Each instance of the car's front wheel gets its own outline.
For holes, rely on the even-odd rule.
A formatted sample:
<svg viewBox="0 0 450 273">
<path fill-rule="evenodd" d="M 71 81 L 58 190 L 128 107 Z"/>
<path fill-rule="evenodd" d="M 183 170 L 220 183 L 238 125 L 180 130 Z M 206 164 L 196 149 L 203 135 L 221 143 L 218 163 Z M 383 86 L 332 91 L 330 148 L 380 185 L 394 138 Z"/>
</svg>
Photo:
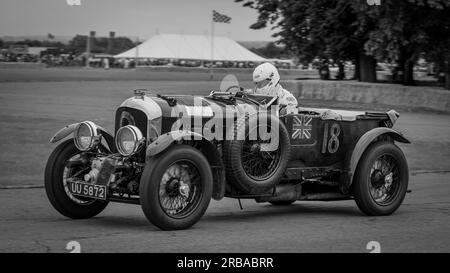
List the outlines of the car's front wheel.
<svg viewBox="0 0 450 273">
<path fill-rule="evenodd" d="M 379 142 L 373 144 L 367 148 L 360 160 L 355 175 L 353 185 L 353 193 L 357 204 L 361 211 L 367 215 L 373 216 L 388 215 L 396 211 L 401 204 L 407 191 L 409 176 L 408 166 L 405 156 L 398 146 L 390 142 Z"/>
<path fill-rule="evenodd" d="M 170 148 L 166 151 L 150 159 L 145 168 L 140 181 L 140 200 L 143 211 L 148 220 L 158 227 L 164 230 L 175 230 L 188 228 L 195 224 L 203 215 L 207 208 L 211 199 L 212 193 L 212 185 L 213 177 L 209 163 L 203 154 L 193 147 L 186 145 L 177 145 Z"/>
<path fill-rule="evenodd" d="M 77 161 L 81 153 L 75 146 L 73 139 L 70 139 L 63 142 L 57 146 L 48 159 L 45 171 L 45 189 L 49 200 L 53 207 L 64 216 L 75 219 L 83 219 L 90 218 L 98 214 L 104 210 L 108 203 L 107 201 L 80 197 L 71 194 L 68 187 L 67 179 L 75 175 L 82 173 L 84 170 L 89 168 L 89 166 L 79 165 L 74 166 L 69 162 Z"/>
</svg>

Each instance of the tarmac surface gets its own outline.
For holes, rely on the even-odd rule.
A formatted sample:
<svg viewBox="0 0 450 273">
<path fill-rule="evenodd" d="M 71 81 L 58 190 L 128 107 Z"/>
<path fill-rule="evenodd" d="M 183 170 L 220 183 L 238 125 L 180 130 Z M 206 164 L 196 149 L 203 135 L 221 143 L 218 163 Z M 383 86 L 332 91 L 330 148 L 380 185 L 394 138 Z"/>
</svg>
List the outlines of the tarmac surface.
<svg viewBox="0 0 450 273">
<path fill-rule="evenodd" d="M 209 90 L 218 86 L 217 82 L 203 81 L 157 81 L 74 81 L 52 82 L 0 82 L 0 167 L 0 252 L 68 252 L 65 245 L 72 240 L 80 243 L 82 252 L 370 252 L 366 247 L 369 241 L 379 241 L 382 252 L 450 252 L 450 138 L 450 115 L 420 112 L 402 112 L 395 128 L 403 132 L 414 143 L 400 146 L 404 151 L 410 168 L 410 191 L 403 204 L 394 215 L 382 217 L 368 217 L 361 214 L 353 201 L 319 202 L 298 202 L 286 207 L 275 207 L 268 204 L 258 204 L 251 200 L 242 200 L 243 210 L 240 210 L 237 200 L 226 198 L 220 201 L 212 201 L 203 218 L 192 229 L 179 231 L 162 231 L 148 223 L 139 206 L 126 204 L 110 203 L 106 210 L 96 217 L 86 220 L 71 220 L 60 215 L 49 204 L 43 188 L 43 170 L 48 156 L 55 145 L 48 144 L 49 137 L 66 124 L 82 120 L 92 120 L 112 130 L 115 109 L 122 100 L 130 96 L 134 88 L 145 87 L 163 93 L 207 94 Z M 326 107 L 383 110 L 382 106 L 362 105 L 317 101 L 304 101 L 305 105 Z"/>
</svg>

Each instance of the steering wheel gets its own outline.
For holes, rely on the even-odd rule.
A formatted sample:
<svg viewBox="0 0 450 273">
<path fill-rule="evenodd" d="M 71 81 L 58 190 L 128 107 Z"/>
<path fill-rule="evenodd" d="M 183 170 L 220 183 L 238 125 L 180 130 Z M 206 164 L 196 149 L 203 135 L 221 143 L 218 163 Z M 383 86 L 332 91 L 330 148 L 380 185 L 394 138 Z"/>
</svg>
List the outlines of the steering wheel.
<svg viewBox="0 0 450 273">
<path fill-rule="evenodd" d="M 247 93 L 242 90 L 244 89 L 241 89 L 241 90 L 235 93 L 235 97 L 239 97 L 245 101 L 249 101 L 257 105 L 265 105 L 261 103 L 260 102 L 249 97 Z"/>
</svg>

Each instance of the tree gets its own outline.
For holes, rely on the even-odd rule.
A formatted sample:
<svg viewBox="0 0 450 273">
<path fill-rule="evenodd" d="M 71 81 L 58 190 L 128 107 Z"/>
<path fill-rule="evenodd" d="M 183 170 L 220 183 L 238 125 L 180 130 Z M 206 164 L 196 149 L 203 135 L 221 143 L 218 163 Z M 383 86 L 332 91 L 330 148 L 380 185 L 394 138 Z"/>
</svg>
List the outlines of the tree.
<svg viewBox="0 0 450 273">
<path fill-rule="evenodd" d="M 450 89 L 450 16 L 446 15 L 446 13 L 449 14 L 448 7 L 447 5 L 447 12 L 438 12 L 432 16 L 432 20 L 437 22 L 435 24 L 431 24 L 425 29 L 428 39 L 427 48 L 424 50 L 426 54 L 426 58 L 436 64 L 438 73 L 440 72 L 444 73 L 445 77 L 445 82 L 444 84 L 445 88 Z"/>
<path fill-rule="evenodd" d="M 268 44 L 263 47 L 249 49 L 252 51 L 267 58 L 278 58 L 289 57 L 289 55 L 286 51 L 286 48 L 283 46 L 278 46 L 273 42 L 269 42 Z"/>
<path fill-rule="evenodd" d="M 86 50 L 86 42 L 87 36 L 85 35 L 77 35 L 69 41 L 68 48 L 71 51 L 77 54 L 84 53 Z"/>
<path fill-rule="evenodd" d="M 57 48 L 61 50 L 65 48 L 64 44 L 60 42 L 46 41 L 35 40 L 25 39 L 26 40 L 18 41 L 4 41 L 2 45 L 0 43 L 0 48 L 3 47 L 8 47 L 11 45 L 26 45 L 30 47 L 52 47 Z"/>
<path fill-rule="evenodd" d="M 127 50 L 134 47 L 135 43 L 127 37 L 115 37 L 114 40 L 111 54 L 117 54 Z M 82 53 L 86 51 L 86 47 L 87 37 L 86 35 L 77 35 L 69 42 L 68 49 L 78 54 Z M 108 38 L 104 37 L 94 37 L 91 52 L 96 53 L 107 53 L 108 45 Z"/>
<path fill-rule="evenodd" d="M 287 0 L 283 1 L 271 0 L 257 0 L 253 1 L 245 1 L 243 5 L 258 10 L 259 14 L 257 22 L 249 27 L 256 29 L 263 28 L 270 24 L 274 25 L 273 29 L 279 30 L 274 35 L 303 62 L 310 62 L 316 58 L 322 59 L 325 63 L 330 59 L 337 63 L 343 72 L 343 61 L 352 60 L 356 65 L 356 78 L 371 82 L 376 80 L 375 68 L 376 62 L 373 57 L 366 54 L 363 45 L 369 38 L 368 32 L 376 26 L 374 20 L 364 14 L 365 10 L 361 8 L 361 1 L 353 0 Z M 239 3 L 244 0 L 234 0 Z"/>
<path fill-rule="evenodd" d="M 436 62 L 438 68 L 446 74 L 446 78 L 450 78 L 450 61 L 448 52 L 450 47 L 450 0 L 382 0 L 380 5 L 371 6 L 362 0 L 286 0 L 282 1 L 274 0 L 235 0 L 235 2 L 244 2 L 244 6 L 256 9 L 259 13 L 257 22 L 249 27 L 257 29 L 265 27 L 269 24 L 273 25 L 273 29 L 278 29 L 275 36 L 302 59 L 310 62 L 313 58 L 331 59 L 342 65 L 343 61 L 350 60 L 355 63 L 355 78 L 364 81 L 372 82 L 376 80 L 376 73 L 375 69 L 377 61 L 387 61 L 397 63 L 396 73 L 404 76 L 400 79 L 403 84 L 414 84 L 413 67 L 419 56 L 425 54 L 427 58 Z"/>
<path fill-rule="evenodd" d="M 428 20 L 424 26 L 424 32 L 427 38 L 423 49 L 428 59 L 434 62 L 437 66 L 439 71 L 445 74 L 445 80 L 444 87 L 450 90 L 450 1 L 446 0 L 428 0 L 427 3 L 429 12 L 427 16 Z M 422 1 L 416 0 L 414 1 L 419 3 Z"/>
<path fill-rule="evenodd" d="M 130 39 L 126 37 L 118 37 L 114 38 L 113 48 L 112 49 L 113 54 L 117 54 L 123 52 L 132 48 L 138 45 L 140 43 L 138 42 L 134 42 Z"/>
<path fill-rule="evenodd" d="M 389 60 L 397 63 L 397 72 L 402 72 L 403 76 L 401 82 L 408 85 L 414 84 L 413 69 L 414 65 L 421 54 L 434 52 L 437 44 L 441 44 L 449 46 L 448 39 L 448 33 L 450 18 L 450 1 L 446 0 L 410 0 L 406 1 L 384 0 L 380 6 L 375 9 L 365 6 L 368 15 L 374 19 L 378 18 L 377 24 L 375 29 L 371 31 L 369 39 L 365 45 L 366 51 L 375 56 L 380 60 Z M 441 36 L 435 34 L 439 32 Z"/>
</svg>

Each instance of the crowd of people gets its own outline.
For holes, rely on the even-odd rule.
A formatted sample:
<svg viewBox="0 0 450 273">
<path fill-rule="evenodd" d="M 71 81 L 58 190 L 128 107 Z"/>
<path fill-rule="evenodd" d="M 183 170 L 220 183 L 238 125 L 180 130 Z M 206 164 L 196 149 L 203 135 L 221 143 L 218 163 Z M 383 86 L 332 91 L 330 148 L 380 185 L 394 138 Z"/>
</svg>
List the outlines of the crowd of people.
<svg viewBox="0 0 450 273">
<path fill-rule="evenodd" d="M 45 64 L 49 66 L 80 66 L 84 64 L 85 60 L 76 56 L 73 54 L 42 54 L 38 55 L 32 54 L 19 54 L 7 52 L 3 52 L 0 55 L 0 62 L 16 62 L 37 63 L 41 63 Z"/>
<path fill-rule="evenodd" d="M 82 54 L 78 55 L 72 54 L 52 54 L 44 53 L 39 55 L 25 54 L 17 54 L 9 52 L 2 52 L 0 55 L 0 62 L 16 62 L 39 63 L 44 64 L 49 67 L 65 67 L 86 66 L 86 62 L 87 54 Z M 125 69 L 134 68 L 136 65 L 136 58 L 114 58 L 113 56 L 105 54 L 92 54 L 88 59 L 89 67 L 98 68 L 121 68 Z M 209 68 L 211 65 L 211 61 L 205 60 L 173 59 L 138 58 L 138 66 L 166 66 L 170 67 L 174 66 L 179 67 L 200 67 Z M 259 64 L 254 62 L 236 61 L 214 61 L 213 66 L 217 68 L 254 68 Z M 274 63 L 278 68 L 291 69 L 291 65 L 284 63 Z"/>
</svg>

